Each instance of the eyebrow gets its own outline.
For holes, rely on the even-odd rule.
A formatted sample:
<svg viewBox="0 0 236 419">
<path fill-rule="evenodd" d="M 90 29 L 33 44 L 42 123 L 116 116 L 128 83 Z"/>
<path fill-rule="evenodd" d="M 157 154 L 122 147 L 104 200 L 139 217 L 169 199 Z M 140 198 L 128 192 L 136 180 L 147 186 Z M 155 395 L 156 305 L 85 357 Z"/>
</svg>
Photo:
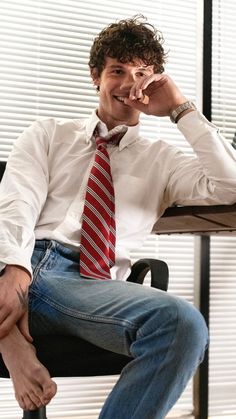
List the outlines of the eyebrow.
<svg viewBox="0 0 236 419">
<path fill-rule="evenodd" d="M 122 65 L 116 64 L 118 65 L 110 65 L 107 67 L 111 68 L 115 68 L 119 67 L 122 68 Z"/>
<path fill-rule="evenodd" d="M 142 66 L 144 67 L 137 67 L 137 70 L 141 71 L 139 70 L 145 71 L 143 70 L 148 70 L 152 67 L 150 66 L 144 66 L 146 67 Z M 112 64 L 114 65 L 109 65 L 108 68 L 123 68 L 123 65 L 118 64 L 116 65 Z"/>
</svg>

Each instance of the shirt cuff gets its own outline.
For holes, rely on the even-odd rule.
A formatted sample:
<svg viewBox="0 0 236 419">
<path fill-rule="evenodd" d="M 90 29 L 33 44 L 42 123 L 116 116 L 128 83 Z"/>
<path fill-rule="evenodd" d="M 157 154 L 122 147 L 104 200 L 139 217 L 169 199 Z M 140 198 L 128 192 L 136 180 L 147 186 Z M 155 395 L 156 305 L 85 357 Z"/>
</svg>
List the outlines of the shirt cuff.
<svg viewBox="0 0 236 419">
<path fill-rule="evenodd" d="M 214 123 L 209 122 L 201 112 L 197 110 L 190 112 L 185 115 L 181 118 L 180 119 L 177 124 L 178 128 L 182 133 L 188 140 L 190 144 L 194 144 L 199 138 L 207 132 L 218 133 L 219 131 L 218 127 L 213 124 Z"/>
<path fill-rule="evenodd" d="M 25 269 L 29 274 L 32 281 L 32 276 L 31 257 L 27 254 L 26 256 L 26 253 L 24 249 L 14 248 L 9 246 L 5 246 L 1 251 L 0 272 L 7 265 L 16 265 Z"/>
</svg>

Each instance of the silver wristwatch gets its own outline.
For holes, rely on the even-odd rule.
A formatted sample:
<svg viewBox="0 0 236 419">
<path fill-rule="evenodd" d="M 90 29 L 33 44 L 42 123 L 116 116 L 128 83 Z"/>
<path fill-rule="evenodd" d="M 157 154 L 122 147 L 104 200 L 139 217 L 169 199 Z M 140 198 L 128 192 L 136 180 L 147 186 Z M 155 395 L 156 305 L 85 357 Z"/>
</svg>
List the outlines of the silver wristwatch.
<svg viewBox="0 0 236 419">
<path fill-rule="evenodd" d="M 176 123 L 178 122 L 178 118 L 180 114 L 184 111 L 188 109 L 196 109 L 196 105 L 191 101 L 187 101 L 177 107 L 176 109 L 171 112 L 170 118 L 171 122 Z"/>
</svg>

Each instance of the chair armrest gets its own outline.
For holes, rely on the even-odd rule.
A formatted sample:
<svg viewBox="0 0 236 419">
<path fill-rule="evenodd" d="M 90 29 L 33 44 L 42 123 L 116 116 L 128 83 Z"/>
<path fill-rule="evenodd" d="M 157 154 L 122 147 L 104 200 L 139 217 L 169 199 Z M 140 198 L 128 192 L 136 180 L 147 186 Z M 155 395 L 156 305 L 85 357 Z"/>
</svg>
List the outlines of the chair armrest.
<svg viewBox="0 0 236 419">
<path fill-rule="evenodd" d="M 151 286 L 167 292 L 168 286 L 169 273 L 168 266 L 164 261 L 156 259 L 140 259 L 133 264 L 131 270 L 130 276 L 128 277 L 127 281 L 136 283 L 143 284 L 144 279 L 149 270 L 151 271 Z"/>
<path fill-rule="evenodd" d="M 4 162 L 0 161 L 0 183 L 2 178 L 2 177 L 4 173 L 6 165 L 6 162 Z"/>
</svg>

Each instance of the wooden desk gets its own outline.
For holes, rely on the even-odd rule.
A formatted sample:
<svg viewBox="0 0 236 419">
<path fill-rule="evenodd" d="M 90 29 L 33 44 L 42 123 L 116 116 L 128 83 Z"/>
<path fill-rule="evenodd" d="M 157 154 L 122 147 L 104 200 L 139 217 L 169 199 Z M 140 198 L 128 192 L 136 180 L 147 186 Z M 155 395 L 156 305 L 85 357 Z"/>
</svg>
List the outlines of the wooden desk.
<svg viewBox="0 0 236 419">
<path fill-rule="evenodd" d="M 174 207 L 168 208 L 163 215 L 153 227 L 153 234 L 167 234 L 186 233 L 197 234 L 200 236 L 199 257 L 199 286 L 198 291 L 199 305 L 199 309 L 204 317 L 207 325 L 209 328 L 210 306 L 210 242 L 212 234 L 229 235 L 236 235 L 236 204 L 232 205 L 202 206 Z M 208 419 L 208 393 L 209 371 L 209 355 L 207 350 L 203 362 L 199 367 L 194 379 L 194 394 L 198 396 L 194 398 L 194 407 L 196 412 L 199 412 L 199 418 Z"/>
<path fill-rule="evenodd" d="M 160 219 L 155 224 L 152 232 L 156 234 L 165 234 L 188 233 L 204 235 L 210 235 L 218 233 L 222 235 L 236 235 L 236 204 L 231 205 L 202 206 L 174 207 L 168 208 Z"/>
</svg>

